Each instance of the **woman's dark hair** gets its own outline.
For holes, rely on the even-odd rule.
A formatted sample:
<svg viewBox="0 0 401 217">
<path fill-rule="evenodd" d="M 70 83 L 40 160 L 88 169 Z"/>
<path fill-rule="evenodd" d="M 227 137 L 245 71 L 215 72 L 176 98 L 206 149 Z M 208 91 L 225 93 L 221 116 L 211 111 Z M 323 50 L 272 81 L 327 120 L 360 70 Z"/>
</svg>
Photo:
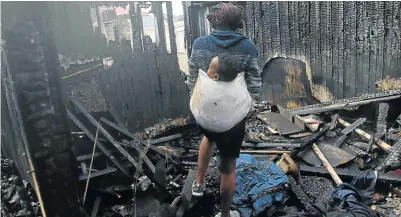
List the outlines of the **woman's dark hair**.
<svg viewBox="0 0 401 217">
<path fill-rule="evenodd" d="M 228 82 L 233 81 L 237 76 L 239 72 L 239 68 L 237 63 L 238 63 L 235 57 L 234 56 L 227 53 L 223 53 L 218 56 L 219 68 L 218 66 L 217 72 L 219 76 L 219 81 Z"/>
<path fill-rule="evenodd" d="M 212 26 L 212 28 L 215 28 L 228 27 L 230 30 L 235 31 L 243 28 L 243 23 L 245 20 L 245 10 L 240 6 L 234 5 L 230 3 L 222 3 L 216 5 L 211 8 L 210 12 L 207 16 L 208 21 L 209 21 Z"/>
</svg>

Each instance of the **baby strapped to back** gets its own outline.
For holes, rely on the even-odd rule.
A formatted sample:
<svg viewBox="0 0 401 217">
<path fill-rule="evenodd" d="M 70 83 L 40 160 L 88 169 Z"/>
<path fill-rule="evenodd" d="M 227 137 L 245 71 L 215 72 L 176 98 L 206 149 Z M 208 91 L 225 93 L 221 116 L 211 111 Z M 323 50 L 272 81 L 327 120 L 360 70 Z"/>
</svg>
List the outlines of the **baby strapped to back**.
<svg viewBox="0 0 401 217">
<path fill-rule="evenodd" d="M 205 130 L 217 133 L 226 132 L 242 121 L 246 117 L 252 106 L 252 100 L 247 88 L 247 86 L 244 75 L 245 73 L 238 70 L 237 64 L 238 64 L 234 56 L 224 53 L 212 59 L 207 73 L 200 69 L 199 70 L 198 78 L 190 102 L 190 108 L 198 124 Z"/>
</svg>

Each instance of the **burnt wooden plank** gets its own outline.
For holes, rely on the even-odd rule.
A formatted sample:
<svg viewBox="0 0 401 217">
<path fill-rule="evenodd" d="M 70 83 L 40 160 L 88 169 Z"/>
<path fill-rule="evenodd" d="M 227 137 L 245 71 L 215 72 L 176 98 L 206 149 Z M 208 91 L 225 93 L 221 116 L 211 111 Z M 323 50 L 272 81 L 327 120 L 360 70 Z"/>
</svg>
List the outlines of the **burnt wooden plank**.
<svg viewBox="0 0 401 217">
<path fill-rule="evenodd" d="M 338 35 L 339 39 L 338 44 L 338 65 L 338 84 L 339 82 L 338 91 L 338 98 L 341 98 L 345 96 L 344 91 L 345 87 L 344 78 L 344 68 L 343 64 L 344 52 L 344 40 L 343 31 L 344 25 L 343 21 L 344 15 L 344 2 L 337 2 L 339 3 L 338 14 Z"/>
<path fill-rule="evenodd" d="M 279 16 L 279 3 L 277 2 L 269 2 L 270 4 L 268 15 L 270 18 L 271 32 L 270 32 L 272 36 L 272 45 L 271 49 L 274 56 L 278 55 L 280 56 L 281 49 L 280 36 Z"/>
<path fill-rule="evenodd" d="M 332 1 L 334 2 L 330 2 L 332 11 L 331 16 L 331 26 L 332 34 L 331 32 L 332 42 L 331 44 L 332 48 L 332 66 L 333 64 L 332 71 L 332 77 L 333 87 L 332 91 L 335 96 L 339 97 L 338 92 L 340 83 L 338 82 L 339 76 L 339 66 L 341 65 L 339 59 L 339 35 L 341 30 L 339 28 L 339 22 L 341 22 L 339 18 L 339 6 L 340 2 L 336 1 Z"/>
<path fill-rule="evenodd" d="M 355 96 L 355 86 L 356 56 L 355 51 L 356 45 L 355 41 L 356 33 L 355 34 L 356 26 L 356 13 L 355 2 L 349 1 L 344 2 L 344 62 L 343 60 L 344 68 L 344 77 L 345 89 L 344 89 L 346 97 Z"/>
<path fill-rule="evenodd" d="M 392 50 L 395 44 L 392 43 L 392 38 L 393 30 L 392 26 L 393 22 L 393 11 L 392 13 L 393 2 L 384 2 L 384 20 L 383 24 L 384 24 L 383 28 L 384 32 L 383 51 L 383 65 L 382 78 L 384 78 L 391 75 L 391 56 Z M 378 81 L 377 78 L 376 81 Z"/>
<path fill-rule="evenodd" d="M 325 42 L 326 62 L 326 69 L 325 67 L 326 75 L 326 85 L 330 92 L 334 91 L 333 90 L 333 83 L 332 72 L 333 64 L 332 66 L 333 58 L 333 48 L 332 44 L 333 44 L 332 40 L 332 36 L 333 32 L 331 26 L 331 20 L 332 16 L 331 15 L 332 11 L 330 1 L 324 4 L 326 4 L 326 18 L 327 20 L 325 24 L 326 38 L 325 37 L 326 43 Z"/>
<path fill-rule="evenodd" d="M 125 175 L 130 176 L 130 174 L 126 168 L 114 157 L 111 151 L 107 149 L 103 143 L 99 141 L 97 141 L 97 147 L 99 147 L 104 154 L 119 168 Z M 89 129 L 84 126 L 81 121 L 77 118 L 67 109 L 67 113 L 69 118 L 83 131 L 84 131 L 89 138 L 90 139 L 94 142 L 95 140 L 95 136 L 91 133 Z"/>
<path fill-rule="evenodd" d="M 333 145 L 333 146 L 337 147 L 340 147 L 347 138 L 347 135 L 343 135 L 341 136 L 337 139 Z"/>
<path fill-rule="evenodd" d="M 262 63 L 261 67 L 264 67 L 264 64 L 270 59 L 272 54 L 271 49 L 272 44 L 271 41 L 270 26 L 268 13 L 269 11 L 269 5 L 270 5 L 268 1 L 263 1 L 262 4 L 262 27 L 263 47 L 264 45 L 263 52 L 264 60 L 266 60 Z"/>
<path fill-rule="evenodd" d="M 280 39 L 281 53 L 286 57 L 290 55 L 290 46 L 289 27 L 288 8 L 288 2 L 284 1 L 279 1 L 278 5 L 279 9 L 279 17 L 280 35 Z"/>
<path fill-rule="evenodd" d="M 101 118 L 101 121 L 112 127 L 125 135 L 129 137 L 142 144 L 142 145 L 146 145 L 146 142 L 141 139 L 130 132 L 124 127 L 119 126 L 104 118 Z M 159 154 L 164 157 L 171 157 L 170 154 L 158 148 L 153 145 L 150 145 L 149 148 Z"/>
<path fill-rule="evenodd" d="M 380 138 L 386 133 L 387 127 L 387 117 L 389 109 L 389 104 L 387 103 L 380 103 L 378 107 L 378 113 L 376 125 L 376 136 Z"/>
<path fill-rule="evenodd" d="M 310 46 L 308 46 L 308 42 L 309 42 L 308 38 L 308 34 L 310 26 L 309 17 L 310 12 L 309 7 L 309 3 L 307 2 L 303 2 L 299 1 L 298 3 L 297 1 L 298 7 L 299 28 L 299 39 L 300 51 L 300 55 L 306 62 L 306 71 L 311 77 L 311 65 L 310 50 Z M 309 77 L 307 78 L 311 79 L 313 78 Z"/>
<path fill-rule="evenodd" d="M 263 59 L 263 55 L 261 55 L 263 52 L 263 44 L 264 42 L 262 40 L 262 24 L 263 26 L 262 19 L 262 13 L 261 2 L 254 2 L 254 12 L 255 32 L 255 44 L 259 53 L 259 65 L 260 65 L 264 62 Z"/>
<path fill-rule="evenodd" d="M 301 54 L 300 50 L 301 48 L 301 41 L 299 35 L 299 26 L 301 21 L 300 21 L 298 13 L 298 2 L 289 1 L 289 13 L 290 33 L 290 40 L 292 55 L 299 59 Z"/>
<path fill-rule="evenodd" d="M 336 114 L 332 116 L 330 126 L 330 130 L 332 130 L 336 127 L 338 118 L 339 118 L 339 114 L 337 112 Z"/>
<path fill-rule="evenodd" d="M 385 26 L 384 22 L 385 10 L 385 2 L 377 2 L 378 6 L 378 13 L 377 26 L 375 27 L 377 39 L 377 61 L 375 77 L 375 83 L 380 80 L 384 78 L 384 49 L 385 38 L 384 40 L 385 32 Z"/>
<path fill-rule="evenodd" d="M 359 25 L 357 30 L 358 32 L 358 48 L 357 52 L 359 52 L 358 61 L 358 72 L 359 76 L 362 76 L 362 81 L 356 83 L 361 85 L 360 91 L 366 94 L 369 90 L 369 82 L 370 60 L 370 51 L 369 53 L 370 41 L 369 39 L 370 35 L 370 30 L 369 32 L 370 24 L 369 17 L 371 16 L 370 11 L 370 6 L 371 2 L 357 2 L 361 5 L 358 8 L 360 17 L 358 20 Z"/>
<path fill-rule="evenodd" d="M 250 40 L 254 41 L 254 2 L 252 1 L 248 2 L 247 3 L 246 8 L 247 26 L 247 36 L 248 36 Z"/>
<path fill-rule="evenodd" d="M 358 119 L 349 126 L 343 129 L 341 132 L 343 135 L 347 135 L 357 128 L 366 121 L 366 118 L 360 118 Z"/>
<path fill-rule="evenodd" d="M 326 1 L 321 1 L 323 2 L 318 2 L 319 4 L 319 14 L 320 18 L 319 27 L 319 32 L 320 38 L 319 36 L 320 48 L 319 53 L 321 56 L 321 61 L 319 65 L 322 76 L 321 83 L 324 87 L 327 87 L 327 71 L 326 73 L 327 67 L 327 63 L 328 61 L 327 54 L 331 52 L 327 49 L 327 40 L 329 37 L 327 30 L 328 21 L 328 4 L 330 4 Z"/>
<path fill-rule="evenodd" d="M 374 92 L 375 88 L 376 72 L 377 65 L 378 51 L 377 53 L 378 45 L 378 40 L 377 33 L 378 29 L 372 27 L 376 27 L 378 24 L 378 16 L 380 16 L 379 12 L 378 3 L 379 2 L 371 2 L 370 9 L 370 28 L 369 32 L 370 44 L 370 65 L 369 70 L 370 68 L 369 75 L 369 92 Z"/>
<path fill-rule="evenodd" d="M 396 78 L 401 76 L 401 69 L 397 69 L 397 65 L 401 58 L 401 56 L 399 56 L 401 52 L 401 29 L 400 25 L 401 21 L 401 3 L 398 1 L 393 1 L 392 4 L 392 26 L 391 37 L 393 46 L 390 47 L 390 56 L 391 60 L 390 69 L 390 77 Z M 396 58 L 399 57 L 398 59 Z"/>
<path fill-rule="evenodd" d="M 78 180 L 81 181 L 89 179 L 87 178 L 92 178 L 100 176 L 111 173 L 115 172 L 118 170 L 115 168 L 112 167 L 102 170 L 94 172 L 91 172 L 89 177 L 89 174 L 85 174 L 78 177 Z"/>
<path fill-rule="evenodd" d="M 177 54 L 177 48 L 175 30 L 174 26 L 173 13 L 172 2 L 170 1 L 166 1 L 166 6 L 168 23 L 169 35 L 170 45 L 170 49 L 172 54 Z"/>
<path fill-rule="evenodd" d="M 363 6 L 363 2 L 356 2 L 356 32 L 356 72 L 355 78 L 356 76 L 356 93 L 362 93 L 363 91 L 363 55 L 364 35 L 363 29 L 364 27 L 364 21 Z"/>
<path fill-rule="evenodd" d="M 310 52 L 311 64 L 312 80 L 313 84 L 320 84 L 322 76 L 320 66 L 320 57 L 321 53 L 319 53 L 319 46 L 320 48 L 319 41 L 320 36 L 319 33 L 319 2 L 310 2 L 310 29 L 309 46 L 311 47 Z"/>
<path fill-rule="evenodd" d="M 102 197 L 98 196 L 95 201 L 93 207 L 91 214 L 91 217 L 97 217 L 97 215 L 101 202 L 101 198 Z"/>
<path fill-rule="evenodd" d="M 301 174 L 307 175 L 311 174 L 312 175 L 317 175 L 330 176 L 326 168 L 322 167 L 315 167 L 302 165 L 300 166 Z M 394 174 L 388 173 L 380 173 L 379 171 L 377 181 L 383 183 L 401 183 L 401 175 Z M 335 172 L 342 178 L 348 179 L 351 180 L 355 177 L 356 174 L 354 170 L 350 170 L 341 168 L 334 168 Z"/>
</svg>

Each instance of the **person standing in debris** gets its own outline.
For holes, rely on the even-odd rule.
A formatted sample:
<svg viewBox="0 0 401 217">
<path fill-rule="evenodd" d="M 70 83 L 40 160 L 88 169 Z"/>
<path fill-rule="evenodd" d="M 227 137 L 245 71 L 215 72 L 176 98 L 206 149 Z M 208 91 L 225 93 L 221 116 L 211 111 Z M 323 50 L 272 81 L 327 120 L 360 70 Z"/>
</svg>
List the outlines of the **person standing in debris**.
<svg viewBox="0 0 401 217">
<path fill-rule="evenodd" d="M 261 82 L 261 69 L 258 64 L 259 53 L 254 43 L 236 30 L 243 28 L 245 17 L 245 12 L 242 7 L 227 3 L 223 3 L 212 7 L 210 13 L 206 16 L 214 31 L 208 35 L 197 38 L 192 45 L 192 49 L 191 56 L 189 60 L 189 72 L 187 76 L 187 83 L 192 96 L 200 70 L 204 72 L 208 71 L 209 65 L 215 57 L 225 53 L 229 54 L 234 58 L 238 72 L 243 72 L 246 80 L 245 88 L 255 100 L 260 92 Z M 238 212 L 230 210 L 236 185 L 235 174 L 236 159 L 239 157 L 242 141 L 245 135 L 245 117 L 230 129 L 223 132 L 211 132 L 200 127 L 205 136 L 203 138 L 200 147 L 196 180 L 193 184 L 192 192 L 194 196 L 202 196 L 205 189 L 204 179 L 207 168 L 212 157 L 215 143 L 219 151 L 220 159 L 220 164 L 219 168 L 221 175 L 220 188 L 222 211 L 215 216 L 227 217 L 231 216 L 239 216 Z M 236 109 L 226 112 L 232 114 L 238 111 Z"/>
</svg>

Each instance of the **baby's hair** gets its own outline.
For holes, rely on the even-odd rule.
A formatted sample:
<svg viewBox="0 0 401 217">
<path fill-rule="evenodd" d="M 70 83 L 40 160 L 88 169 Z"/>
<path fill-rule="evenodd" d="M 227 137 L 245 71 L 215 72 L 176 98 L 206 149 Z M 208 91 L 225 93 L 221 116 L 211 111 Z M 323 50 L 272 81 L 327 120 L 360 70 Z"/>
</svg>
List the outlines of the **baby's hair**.
<svg viewBox="0 0 401 217">
<path fill-rule="evenodd" d="M 233 81 L 237 76 L 239 72 L 239 69 L 237 61 L 235 57 L 234 56 L 227 53 L 223 53 L 223 54 L 218 55 L 218 59 L 219 65 L 217 72 L 219 76 L 219 81 L 228 82 Z"/>
</svg>

